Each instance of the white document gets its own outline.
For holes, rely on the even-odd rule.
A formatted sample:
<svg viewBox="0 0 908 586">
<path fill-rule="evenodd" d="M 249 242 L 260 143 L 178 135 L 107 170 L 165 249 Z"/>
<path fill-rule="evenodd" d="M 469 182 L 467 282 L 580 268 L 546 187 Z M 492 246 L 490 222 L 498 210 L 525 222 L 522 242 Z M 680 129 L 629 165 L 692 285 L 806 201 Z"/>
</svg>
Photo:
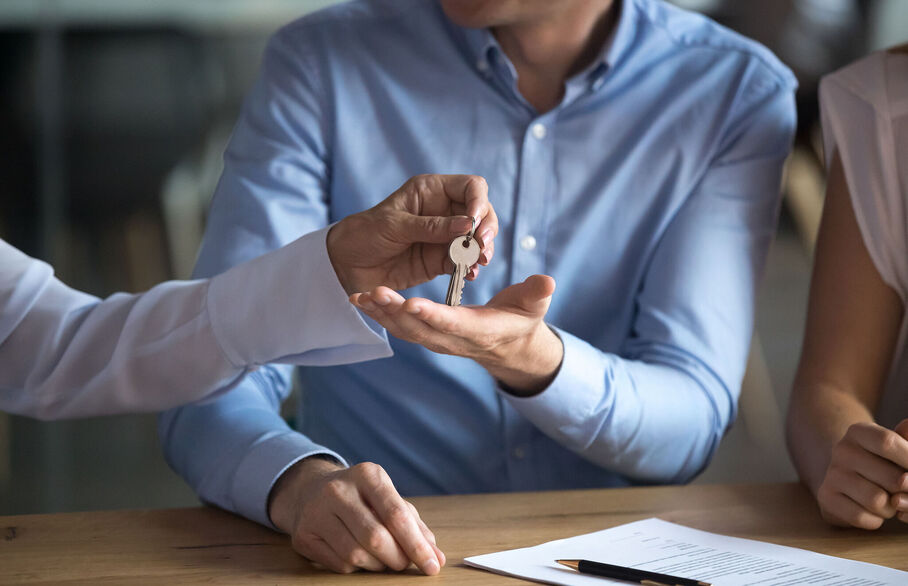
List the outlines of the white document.
<svg viewBox="0 0 908 586">
<path fill-rule="evenodd" d="M 467 565 L 507 575 L 550 584 L 598 586 L 629 583 L 579 573 L 555 563 L 555 559 L 582 559 L 635 568 L 708 582 L 716 586 L 791 586 L 803 584 L 814 586 L 859 586 L 908 585 L 908 573 L 872 564 L 848 560 L 804 550 L 745 539 L 724 536 L 686 527 L 654 518 L 640 521 L 585 535 L 545 543 L 538 546 L 470 557 L 464 560 Z"/>
</svg>

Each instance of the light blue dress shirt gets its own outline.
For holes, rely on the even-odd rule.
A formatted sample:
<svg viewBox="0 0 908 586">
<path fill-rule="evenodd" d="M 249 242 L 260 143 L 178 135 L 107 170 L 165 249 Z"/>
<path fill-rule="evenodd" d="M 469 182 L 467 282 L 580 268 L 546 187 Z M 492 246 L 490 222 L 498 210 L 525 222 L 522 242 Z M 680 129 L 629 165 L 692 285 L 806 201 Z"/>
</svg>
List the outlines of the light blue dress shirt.
<svg viewBox="0 0 908 586">
<path fill-rule="evenodd" d="M 515 69 L 488 30 L 461 29 L 448 21 L 435 0 L 380 0 L 340 5 L 300 19 L 278 32 L 268 44 L 259 80 L 251 91 L 225 156 L 226 167 L 215 196 L 196 273 L 209 276 L 380 201 L 411 176 L 423 173 L 472 173 L 484 176 L 502 224 L 493 261 L 464 291 L 464 304 L 482 304 L 504 287 L 539 272 L 554 276 L 558 285 L 547 319 L 564 341 L 564 361 L 552 385 L 531 399 L 509 396 L 477 363 L 392 339 L 393 358 L 346 366 L 301 369 L 302 394 L 296 432 L 280 418 L 279 409 L 289 390 L 291 370 L 275 366 L 260 369 L 214 403 L 171 411 L 162 417 L 160 431 L 167 460 L 206 500 L 266 524 L 268 492 L 279 475 L 301 457 L 328 452 L 350 463 L 372 461 L 384 466 L 402 495 L 599 487 L 687 481 L 705 466 L 734 417 L 752 329 L 755 290 L 774 231 L 781 171 L 795 128 L 794 77 L 769 51 L 703 18 L 654 0 L 624 0 L 616 30 L 593 65 L 568 81 L 559 107 L 539 115 L 518 92 Z M 404 293 L 443 301 L 449 280 L 442 277 Z"/>
</svg>

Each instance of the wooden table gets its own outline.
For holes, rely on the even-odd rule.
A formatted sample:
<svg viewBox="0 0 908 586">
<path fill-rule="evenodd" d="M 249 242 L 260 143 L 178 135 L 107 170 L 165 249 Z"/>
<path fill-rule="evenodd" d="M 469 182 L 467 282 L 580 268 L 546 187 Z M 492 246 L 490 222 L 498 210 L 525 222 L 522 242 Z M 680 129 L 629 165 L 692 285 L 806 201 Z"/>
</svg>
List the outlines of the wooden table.
<svg viewBox="0 0 908 586">
<path fill-rule="evenodd" d="M 440 576 L 425 579 L 413 570 L 404 574 L 358 574 L 343 576 L 316 571 L 290 549 L 286 538 L 241 518 L 211 508 L 147 511 L 127 511 L 0 517 L 0 584 L 227 583 L 299 584 L 303 583 L 360 584 L 412 582 L 430 584 L 505 584 L 519 581 L 464 567 L 462 561 L 465 556 L 530 545 L 597 530 L 653 516 L 700 529 L 814 550 L 819 552 L 908 570 L 908 525 L 890 521 L 879 532 L 833 529 L 822 522 L 806 489 L 796 484 L 714 485 L 413 498 L 449 559 Z"/>
</svg>

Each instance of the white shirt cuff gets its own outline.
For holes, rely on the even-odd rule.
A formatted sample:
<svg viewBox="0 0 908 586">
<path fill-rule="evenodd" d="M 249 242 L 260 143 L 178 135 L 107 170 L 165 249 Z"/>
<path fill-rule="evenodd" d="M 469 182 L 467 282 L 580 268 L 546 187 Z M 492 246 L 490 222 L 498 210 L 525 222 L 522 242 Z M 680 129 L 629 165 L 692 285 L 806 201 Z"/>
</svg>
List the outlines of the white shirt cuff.
<svg viewBox="0 0 908 586">
<path fill-rule="evenodd" d="M 306 235 L 282 248 L 240 265 L 212 279 L 208 293 L 208 309 L 213 331 L 228 360 L 237 367 L 252 366 L 272 362 L 306 365 L 334 365 L 392 356 L 385 331 L 375 322 L 366 318 L 352 305 L 337 278 L 327 253 L 326 238 L 330 226 Z"/>
</svg>

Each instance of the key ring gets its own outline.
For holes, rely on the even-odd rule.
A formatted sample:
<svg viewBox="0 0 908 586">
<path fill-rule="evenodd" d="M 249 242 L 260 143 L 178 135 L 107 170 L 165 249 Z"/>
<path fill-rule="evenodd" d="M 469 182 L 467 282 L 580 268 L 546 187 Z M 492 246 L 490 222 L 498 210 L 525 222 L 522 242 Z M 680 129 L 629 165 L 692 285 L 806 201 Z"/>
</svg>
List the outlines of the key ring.
<svg viewBox="0 0 908 586">
<path fill-rule="evenodd" d="M 472 223 L 471 228 L 468 235 L 467 234 L 468 241 L 474 237 L 475 230 L 476 226 L 476 221 L 475 217 L 471 216 L 470 218 Z"/>
</svg>

